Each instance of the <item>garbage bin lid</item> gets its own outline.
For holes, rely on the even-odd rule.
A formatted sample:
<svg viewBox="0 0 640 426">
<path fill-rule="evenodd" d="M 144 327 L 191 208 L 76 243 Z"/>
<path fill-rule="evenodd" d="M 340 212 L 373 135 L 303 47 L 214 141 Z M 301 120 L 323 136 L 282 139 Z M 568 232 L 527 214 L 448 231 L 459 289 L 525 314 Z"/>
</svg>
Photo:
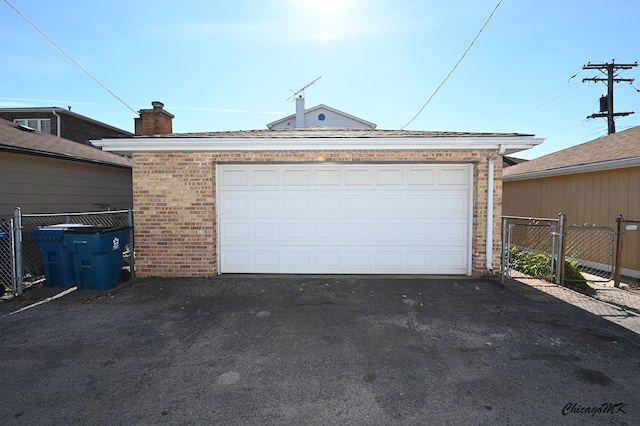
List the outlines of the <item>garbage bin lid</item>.
<svg viewBox="0 0 640 426">
<path fill-rule="evenodd" d="M 121 226 L 117 227 L 111 226 L 86 226 L 82 227 L 77 227 L 71 228 L 64 230 L 64 234 L 99 234 L 108 232 L 121 231 L 129 230 L 131 228 L 127 226 Z"/>
<path fill-rule="evenodd" d="M 90 227 L 91 225 L 82 224 L 68 223 L 65 223 L 61 224 L 57 224 L 51 225 L 41 226 L 38 228 L 39 230 L 50 231 L 63 231 L 70 228 L 83 227 Z"/>
</svg>

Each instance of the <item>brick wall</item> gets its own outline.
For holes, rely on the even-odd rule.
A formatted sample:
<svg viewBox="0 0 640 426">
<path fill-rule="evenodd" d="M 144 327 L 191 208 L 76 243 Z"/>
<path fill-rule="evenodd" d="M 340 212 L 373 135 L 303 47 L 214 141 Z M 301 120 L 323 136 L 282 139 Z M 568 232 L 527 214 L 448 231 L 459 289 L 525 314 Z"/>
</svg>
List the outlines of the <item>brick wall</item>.
<svg viewBox="0 0 640 426">
<path fill-rule="evenodd" d="M 226 152 L 144 153 L 133 153 L 133 177 L 136 249 L 136 272 L 138 276 L 172 276 L 177 277 L 212 276 L 217 274 L 217 233 L 215 203 L 215 164 L 225 162 L 316 162 L 321 157 L 328 162 L 460 162 L 474 163 L 472 261 L 472 271 L 475 276 L 499 273 L 500 223 L 502 192 L 501 173 L 501 161 L 495 161 L 494 192 L 495 196 L 494 217 L 493 264 L 498 271 L 491 272 L 486 269 L 487 180 L 488 158 L 493 152 L 487 151 L 390 151 L 329 151 Z"/>
</svg>

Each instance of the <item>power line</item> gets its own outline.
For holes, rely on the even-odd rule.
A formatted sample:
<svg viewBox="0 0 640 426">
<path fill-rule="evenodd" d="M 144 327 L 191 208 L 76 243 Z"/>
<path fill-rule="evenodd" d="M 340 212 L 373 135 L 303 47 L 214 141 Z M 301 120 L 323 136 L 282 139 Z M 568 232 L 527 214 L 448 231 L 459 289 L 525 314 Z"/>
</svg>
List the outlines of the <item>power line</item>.
<svg viewBox="0 0 640 426">
<path fill-rule="evenodd" d="M 496 128 L 500 125 L 504 126 L 522 121 L 520 118 L 524 116 L 529 116 L 532 112 L 532 110 L 537 110 L 554 101 L 554 100 L 564 96 L 581 86 L 576 86 L 569 88 L 569 90 L 539 104 L 527 109 L 530 105 L 534 104 L 559 88 L 569 84 L 573 79 L 579 75 L 581 71 L 576 71 L 573 75 L 532 100 L 517 108 L 512 110 L 492 123 L 484 126 L 484 129 Z"/>
<path fill-rule="evenodd" d="M 70 60 L 79 68 L 92 79 L 110 94 L 126 107 L 131 110 L 134 114 L 138 115 L 139 113 L 132 108 L 113 92 L 109 89 L 88 71 L 83 67 L 74 59 L 51 39 L 33 23 L 22 13 L 7 0 L 3 1 L 10 7 L 18 14 L 47 40 Z"/>
<path fill-rule="evenodd" d="M 440 84 L 422 107 L 409 122 L 399 129 L 402 130 L 404 129 L 416 119 L 430 102 L 440 89 L 446 82 L 462 61 L 475 43 L 491 19 L 502 2 L 502 0 L 499 0 L 497 4 L 469 46 L 458 61 L 445 78 Z"/>
</svg>

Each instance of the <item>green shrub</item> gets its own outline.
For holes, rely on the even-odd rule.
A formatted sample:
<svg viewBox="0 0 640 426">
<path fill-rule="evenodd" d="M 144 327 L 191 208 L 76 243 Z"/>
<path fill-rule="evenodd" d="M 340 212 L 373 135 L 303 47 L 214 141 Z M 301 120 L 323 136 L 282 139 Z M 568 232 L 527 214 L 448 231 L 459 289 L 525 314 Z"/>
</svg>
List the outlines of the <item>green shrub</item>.
<svg viewBox="0 0 640 426">
<path fill-rule="evenodd" d="M 555 263 L 550 256 L 540 253 L 535 253 L 525 250 L 520 250 L 516 247 L 511 248 L 511 258 L 510 267 L 518 271 L 531 276 L 539 278 L 550 278 L 555 282 Z M 586 283 L 585 278 L 580 271 L 575 261 L 571 262 L 565 260 L 565 268 L 564 275 L 565 281 L 569 281 L 568 285 L 582 289 L 587 289 L 591 288 Z"/>
<path fill-rule="evenodd" d="M 538 253 L 534 253 L 524 250 L 519 250 L 514 246 L 511 251 L 511 258 L 510 267 L 520 272 L 534 277 L 545 278 L 550 276 L 551 261 L 550 257 L 544 254 Z"/>
</svg>

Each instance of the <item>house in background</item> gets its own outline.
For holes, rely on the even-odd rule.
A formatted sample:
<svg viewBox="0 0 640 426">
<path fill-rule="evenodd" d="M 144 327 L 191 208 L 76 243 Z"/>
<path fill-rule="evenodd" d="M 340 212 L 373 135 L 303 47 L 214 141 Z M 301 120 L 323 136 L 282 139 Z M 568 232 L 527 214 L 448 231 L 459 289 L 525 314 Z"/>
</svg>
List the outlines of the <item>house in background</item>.
<svg viewBox="0 0 640 426">
<path fill-rule="evenodd" d="M 0 220 L 12 217 L 15 208 L 20 207 L 23 213 L 55 213 L 93 211 L 105 209 L 127 209 L 132 207 L 131 161 L 124 157 L 66 139 L 19 125 L 11 121 L 0 119 L 0 201 Z"/>
<path fill-rule="evenodd" d="M 308 120 L 292 122 L 285 128 L 244 131 L 174 134 L 148 129 L 151 135 L 91 141 L 103 150 L 131 156 L 133 165 L 136 254 L 137 276 L 211 276 L 222 273 L 358 273 L 496 275 L 500 264 L 500 217 L 502 210 L 502 156 L 528 149 L 543 142 L 532 135 L 514 134 L 378 130 L 372 126 L 364 128 L 310 127 Z M 154 108 L 156 115 L 162 112 L 160 102 Z"/>
<path fill-rule="evenodd" d="M 624 131 L 612 134 L 520 164 L 505 168 L 503 172 L 503 214 L 511 216 L 557 218 L 560 213 L 565 213 L 569 224 L 609 226 L 616 229 L 616 219 L 620 213 L 627 219 L 640 221 L 640 127 L 635 127 Z M 640 271 L 640 260 L 638 256 L 638 238 L 630 234 L 631 238 L 627 237 L 623 269 Z"/>
<path fill-rule="evenodd" d="M 38 107 L 36 108 L 0 108 L 0 118 L 47 133 L 70 140 L 84 144 L 88 144 L 91 139 L 106 137 L 132 136 L 132 133 L 126 131 L 73 112 L 69 109 L 54 107 Z"/>
<path fill-rule="evenodd" d="M 296 113 L 267 124 L 268 128 L 274 130 L 315 127 L 330 127 L 360 129 L 376 129 L 376 124 L 367 121 L 322 104 L 316 106 L 309 109 L 305 109 L 305 98 L 301 95 L 295 99 L 296 105 Z"/>
</svg>

